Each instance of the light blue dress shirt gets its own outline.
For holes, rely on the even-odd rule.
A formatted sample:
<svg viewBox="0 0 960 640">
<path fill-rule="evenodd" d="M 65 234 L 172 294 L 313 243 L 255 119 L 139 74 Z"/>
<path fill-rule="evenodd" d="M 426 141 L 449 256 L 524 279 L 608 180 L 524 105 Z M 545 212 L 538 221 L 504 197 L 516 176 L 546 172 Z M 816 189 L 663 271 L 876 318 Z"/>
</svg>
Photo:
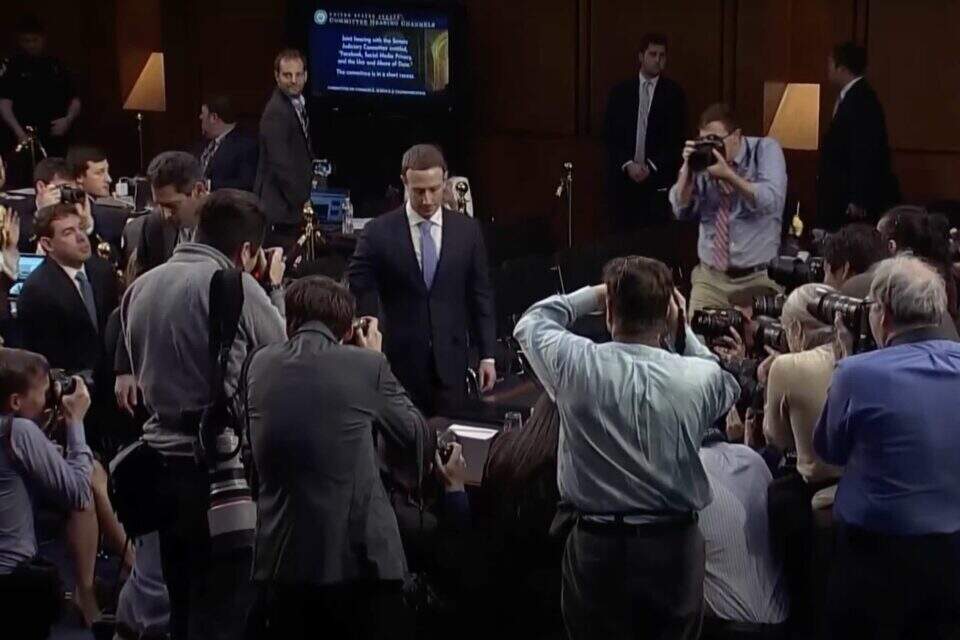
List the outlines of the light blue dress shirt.
<svg viewBox="0 0 960 640">
<path fill-rule="evenodd" d="M 710 486 L 698 454 L 704 432 L 729 410 L 740 393 L 735 378 L 720 368 L 715 358 L 687 328 L 686 353 L 682 356 L 660 348 L 617 342 L 597 344 L 566 329 L 580 317 L 600 310 L 595 293 L 588 287 L 564 296 L 552 296 L 532 306 L 518 322 L 514 333 L 537 376 L 559 408 L 560 422 L 558 457 L 558 481 L 561 498 L 582 513 L 617 514 L 636 512 L 698 512 L 711 501 Z M 641 521 L 648 518 L 641 516 L 624 520 Z"/>
<path fill-rule="evenodd" d="M 729 231 L 731 268 L 747 268 L 767 263 L 778 255 L 782 229 L 782 221 L 787 189 L 787 176 L 784 155 L 779 143 L 771 138 L 744 137 L 740 152 L 735 160 L 738 175 L 757 186 L 753 205 L 736 190 L 730 195 L 731 201 Z M 700 220 L 698 248 L 698 255 L 701 263 L 714 267 L 714 251 L 715 221 L 719 212 L 721 192 L 717 182 L 705 171 L 693 177 L 694 185 L 692 197 L 687 207 L 680 208 L 677 184 L 670 189 L 669 198 L 674 215 L 681 220 Z"/>
</svg>

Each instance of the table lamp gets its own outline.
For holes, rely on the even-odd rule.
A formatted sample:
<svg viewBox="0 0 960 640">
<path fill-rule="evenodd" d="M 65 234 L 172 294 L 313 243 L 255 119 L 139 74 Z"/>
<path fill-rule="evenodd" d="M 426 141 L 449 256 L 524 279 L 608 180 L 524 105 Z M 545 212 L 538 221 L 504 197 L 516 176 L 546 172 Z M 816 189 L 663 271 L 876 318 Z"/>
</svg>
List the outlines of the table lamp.
<svg viewBox="0 0 960 640">
<path fill-rule="evenodd" d="M 123 105 L 123 109 L 136 111 L 139 153 L 139 169 L 142 174 L 144 168 L 143 119 L 142 111 L 162 112 L 166 110 L 166 100 L 164 70 L 164 54 L 159 52 L 152 52 L 140 73 L 137 80 Z"/>
</svg>

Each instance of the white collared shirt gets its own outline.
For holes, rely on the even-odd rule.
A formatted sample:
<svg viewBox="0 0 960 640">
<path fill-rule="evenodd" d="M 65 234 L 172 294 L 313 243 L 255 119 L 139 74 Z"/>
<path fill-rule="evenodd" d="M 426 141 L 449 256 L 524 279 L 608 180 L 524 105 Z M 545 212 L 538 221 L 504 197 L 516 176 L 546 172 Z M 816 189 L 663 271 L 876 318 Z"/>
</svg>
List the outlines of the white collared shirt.
<svg viewBox="0 0 960 640">
<path fill-rule="evenodd" d="M 638 74 L 640 85 L 640 91 L 643 91 L 643 86 L 644 82 L 649 82 L 651 86 L 650 93 L 652 102 L 652 97 L 655 92 L 657 84 L 659 80 L 660 76 L 658 75 L 652 78 L 649 78 L 644 75 L 642 71 Z"/>
<path fill-rule="evenodd" d="M 862 76 L 858 76 L 846 84 L 841 90 L 838 100 L 838 105 L 842 102 L 848 92 L 853 86 L 856 83 L 864 77 Z"/>
<path fill-rule="evenodd" d="M 82 272 L 86 276 L 85 268 L 83 265 L 79 269 L 66 266 L 55 261 L 66 274 L 80 294 L 82 299 L 83 294 L 79 283 L 76 278 L 77 274 Z"/>
<path fill-rule="evenodd" d="M 427 220 L 415 211 L 408 200 L 406 204 L 406 212 L 410 229 L 411 237 L 418 265 L 422 268 L 421 232 L 419 224 Z M 442 206 L 428 219 L 431 223 L 430 232 L 435 244 L 438 260 L 441 254 L 442 236 L 443 213 Z"/>
</svg>

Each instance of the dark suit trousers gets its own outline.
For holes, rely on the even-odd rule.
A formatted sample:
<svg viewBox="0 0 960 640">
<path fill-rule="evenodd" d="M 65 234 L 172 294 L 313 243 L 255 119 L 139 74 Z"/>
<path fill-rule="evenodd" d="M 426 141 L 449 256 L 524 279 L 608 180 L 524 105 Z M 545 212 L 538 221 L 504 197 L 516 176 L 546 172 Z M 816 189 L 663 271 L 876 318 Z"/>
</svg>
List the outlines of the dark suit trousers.
<svg viewBox="0 0 960 640">
<path fill-rule="evenodd" d="M 414 368 L 407 366 L 397 366 L 392 363 L 395 374 L 408 393 L 415 406 L 427 417 L 441 416 L 460 408 L 464 404 L 466 392 L 466 370 L 463 378 L 458 380 L 459 384 L 449 385 L 443 382 L 437 373 L 432 354 L 428 354 L 426 358 L 419 362 L 419 366 Z"/>
<path fill-rule="evenodd" d="M 640 638 L 652 640 L 695 639 L 699 636 L 704 607 L 703 586 L 705 567 L 705 543 L 696 523 L 651 525 L 600 530 L 580 521 L 573 529 L 567 539 L 562 569 L 562 607 L 565 626 L 571 640 L 602 638 L 613 640 Z"/>
<path fill-rule="evenodd" d="M 828 615 L 831 637 L 838 640 L 954 639 L 960 637 L 960 533 L 947 535 L 905 536 L 880 535 L 836 521 L 836 556 L 833 566 L 828 593 Z"/>
<path fill-rule="evenodd" d="M 232 640 L 243 637 L 248 615 L 255 598 L 255 592 L 250 579 L 252 563 L 252 548 L 228 554 L 216 554 L 210 544 L 207 510 L 209 506 L 209 475 L 199 468 L 192 458 L 171 458 L 169 479 L 177 497 L 178 512 L 176 521 L 160 531 L 161 561 L 171 605 L 170 627 L 173 640 Z"/>
<path fill-rule="evenodd" d="M 276 584 L 261 587 L 261 614 L 255 615 L 247 640 L 309 640 L 325 638 L 351 640 L 403 639 L 412 637 L 412 621 L 404 607 L 401 592 L 401 582 L 372 582 L 321 586 Z"/>
</svg>

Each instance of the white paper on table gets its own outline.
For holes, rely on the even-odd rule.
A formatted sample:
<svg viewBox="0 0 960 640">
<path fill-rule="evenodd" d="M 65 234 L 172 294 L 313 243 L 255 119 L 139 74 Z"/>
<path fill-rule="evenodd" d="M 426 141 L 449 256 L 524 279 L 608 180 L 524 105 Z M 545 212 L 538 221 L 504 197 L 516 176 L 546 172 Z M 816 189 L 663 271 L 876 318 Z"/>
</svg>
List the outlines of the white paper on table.
<svg viewBox="0 0 960 640">
<path fill-rule="evenodd" d="M 493 429 L 463 425 L 453 424 L 449 428 L 457 437 L 462 447 L 462 452 L 467 464 L 466 479 L 469 484 L 480 485 L 483 478 L 483 474 L 492 441 L 498 432 Z"/>
</svg>

